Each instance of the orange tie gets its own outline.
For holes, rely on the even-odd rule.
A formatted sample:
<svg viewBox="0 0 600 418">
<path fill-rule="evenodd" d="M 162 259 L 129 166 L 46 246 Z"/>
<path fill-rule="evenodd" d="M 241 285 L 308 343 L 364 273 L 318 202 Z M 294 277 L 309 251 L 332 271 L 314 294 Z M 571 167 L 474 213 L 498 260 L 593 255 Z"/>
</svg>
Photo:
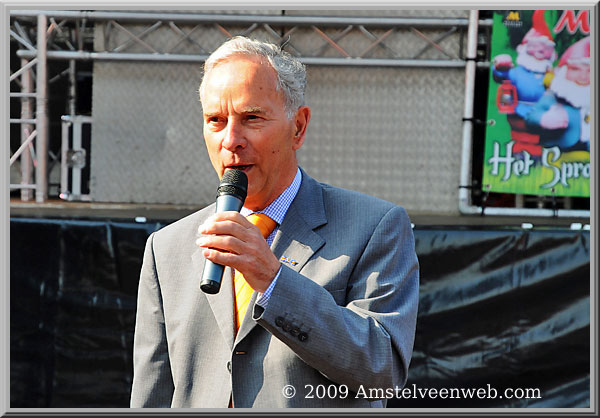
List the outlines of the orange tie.
<svg viewBox="0 0 600 418">
<path fill-rule="evenodd" d="M 236 334 L 244 317 L 253 292 L 253 289 L 248 284 L 242 274 L 236 270 L 234 278 L 234 283 L 235 291 L 234 295 L 236 312 Z M 266 215 L 262 214 L 252 214 L 247 217 L 250 222 L 258 227 L 265 239 L 269 236 L 276 226 L 278 224 Z"/>
</svg>

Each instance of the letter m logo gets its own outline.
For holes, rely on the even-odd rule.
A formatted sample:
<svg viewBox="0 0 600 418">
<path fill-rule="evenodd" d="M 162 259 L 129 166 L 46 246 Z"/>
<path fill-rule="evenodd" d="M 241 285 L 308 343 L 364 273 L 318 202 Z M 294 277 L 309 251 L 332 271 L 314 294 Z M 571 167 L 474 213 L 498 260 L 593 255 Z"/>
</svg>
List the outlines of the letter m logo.
<svg viewBox="0 0 600 418">
<path fill-rule="evenodd" d="M 519 13 L 518 11 L 510 11 L 507 16 L 506 19 L 506 20 L 513 21 L 518 21 L 520 20 Z"/>
<path fill-rule="evenodd" d="M 589 23 L 589 10 L 584 10 L 580 11 L 576 17 L 573 10 L 565 10 L 555 26 L 553 30 L 554 33 L 558 33 L 562 31 L 566 24 L 567 30 L 570 34 L 574 34 L 580 26 L 581 32 L 585 34 L 589 34 L 590 30 Z"/>
</svg>

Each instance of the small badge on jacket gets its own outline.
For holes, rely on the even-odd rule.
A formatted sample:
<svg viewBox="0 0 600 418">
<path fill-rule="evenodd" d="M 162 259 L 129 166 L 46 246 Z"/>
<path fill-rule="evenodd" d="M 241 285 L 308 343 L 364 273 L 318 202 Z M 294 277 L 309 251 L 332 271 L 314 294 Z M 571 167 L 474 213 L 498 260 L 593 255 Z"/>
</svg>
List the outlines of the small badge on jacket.
<svg viewBox="0 0 600 418">
<path fill-rule="evenodd" d="M 296 266 L 298 263 L 297 261 L 289 258 L 285 256 L 281 256 L 280 261 L 284 263 L 291 264 L 292 266 Z"/>
</svg>

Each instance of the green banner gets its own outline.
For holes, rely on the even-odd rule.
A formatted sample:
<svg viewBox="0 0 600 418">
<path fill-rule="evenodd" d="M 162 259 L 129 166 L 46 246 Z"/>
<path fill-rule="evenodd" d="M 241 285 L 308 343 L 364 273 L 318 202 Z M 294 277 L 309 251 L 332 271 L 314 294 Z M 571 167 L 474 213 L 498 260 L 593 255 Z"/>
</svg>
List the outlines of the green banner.
<svg viewBox="0 0 600 418">
<path fill-rule="evenodd" d="M 491 58 L 483 175 L 483 190 L 495 192 L 523 194 L 590 197 L 590 64 L 590 41 L 589 10 L 518 10 L 494 12 L 492 33 Z"/>
</svg>

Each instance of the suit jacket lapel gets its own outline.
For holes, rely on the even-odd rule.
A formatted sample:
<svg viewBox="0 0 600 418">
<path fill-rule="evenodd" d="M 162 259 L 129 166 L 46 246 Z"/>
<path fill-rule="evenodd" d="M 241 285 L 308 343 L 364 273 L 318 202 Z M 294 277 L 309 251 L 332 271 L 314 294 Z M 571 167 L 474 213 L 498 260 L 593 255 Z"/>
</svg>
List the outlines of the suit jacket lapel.
<svg viewBox="0 0 600 418">
<path fill-rule="evenodd" d="M 197 291 L 205 295 L 209 303 L 221 332 L 227 344 L 233 349 L 235 329 L 233 301 L 232 268 L 226 267 L 224 271 L 223 278 L 220 291 L 213 295 L 204 293 L 199 287 L 200 277 L 197 278 L 198 284 Z M 194 271 L 201 274 L 204 268 L 205 259 L 201 248 L 197 248 L 192 255 L 192 262 L 194 266 Z"/>
<path fill-rule="evenodd" d="M 290 207 L 275 237 L 272 247 L 274 254 L 285 264 L 298 272 L 313 254 L 326 242 L 315 230 L 327 222 L 323 200 L 323 192 L 322 187 L 302 170 L 303 181 L 297 195 Z"/>
<path fill-rule="evenodd" d="M 301 214 L 297 207 L 291 205 L 282 224 L 276 235 L 272 246 L 272 250 L 276 257 L 286 266 L 296 271 L 300 271 L 303 266 L 310 258 L 325 242 L 323 238 L 313 230 Z"/>
<path fill-rule="evenodd" d="M 303 177 L 301 186 L 296 197 L 290 206 L 286 215 L 276 234 L 271 248 L 276 257 L 287 267 L 299 272 L 312 255 L 324 245 L 325 241 L 314 229 L 327 223 L 322 194 L 322 187 L 302 170 Z M 247 314 L 242 323 L 235 341 L 236 345 L 240 341 L 256 326 L 256 322 L 250 318 L 252 309 L 248 309 Z M 248 306 L 253 306 L 256 300 L 257 294 L 255 291 Z"/>
<path fill-rule="evenodd" d="M 249 302 L 247 310 L 239 330 L 235 338 L 234 347 L 240 341 L 248 335 L 252 329 L 256 326 L 256 322 L 251 319 L 252 311 L 251 307 L 255 304 L 257 298 L 258 292 L 254 291 Z"/>
</svg>

